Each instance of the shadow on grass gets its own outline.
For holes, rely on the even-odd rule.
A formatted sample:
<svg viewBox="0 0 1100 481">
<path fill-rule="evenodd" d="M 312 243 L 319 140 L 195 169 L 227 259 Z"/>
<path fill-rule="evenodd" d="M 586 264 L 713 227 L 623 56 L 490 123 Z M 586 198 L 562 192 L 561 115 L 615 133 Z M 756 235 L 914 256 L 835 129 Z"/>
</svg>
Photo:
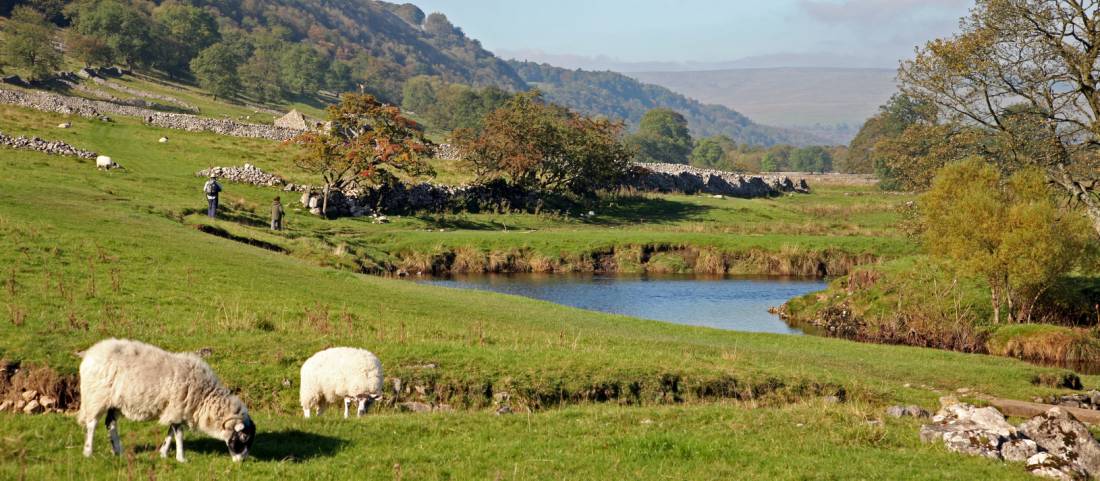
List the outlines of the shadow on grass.
<svg viewBox="0 0 1100 481">
<path fill-rule="evenodd" d="M 260 462 L 302 462 L 313 459 L 334 456 L 349 443 L 345 440 L 334 437 L 294 430 L 272 432 L 259 432 L 248 456 Z M 192 451 L 206 454 L 230 456 L 225 442 L 210 438 L 204 437 L 185 441 L 185 452 Z"/>
<path fill-rule="evenodd" d="M 714 208 L 710 206 L 693 204 L 661 198 L 627 197 L 605 201 L 590 223 L 601 225 L 610 225 L 644 223 L 660 224 L 685 221 L 701 216 Z"/>
</svg>

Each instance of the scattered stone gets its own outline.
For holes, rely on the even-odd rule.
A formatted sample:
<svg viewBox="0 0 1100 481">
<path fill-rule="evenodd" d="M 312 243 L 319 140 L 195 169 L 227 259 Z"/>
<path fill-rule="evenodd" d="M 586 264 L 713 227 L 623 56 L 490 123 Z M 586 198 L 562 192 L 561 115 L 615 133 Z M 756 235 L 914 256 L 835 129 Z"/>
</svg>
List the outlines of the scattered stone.
<svg viewBox="0 0 1100 481">
<path fill-rule="evenodd" d="M 837 396 L 833 395 L 829 395 L 822 398 L 822 401 L 826 404 L 839 404 L 843 401 Z"/>
<path fill-rule="evenodd" d="M 1001 459 L 1000 448 L 1003 438 L 994 433 L 980 430 L 966 430 L 962 431 L 948 432 L 943 434 L 943 441 L 948 450 L 964 454 L 981 456 L 993 459 Z"/>
<path fill-rule="evenodd" d="M 71 128 L 72 124 L 69 122 L 64 122 L 60 124 L 59 123 L 58 128 L 63 129 L 67 129 Z"/>
<path fill-rule="evenodd" d="M 21 411 L 26 405 L 27 403 L 28 402 L 21 399 L 17 400 L 13 406 L 13 412 Z"/>
<path fill-rule="evenodd" d="M 1100 391 L 1095 390 L 1091 390 L 1085 393 L 1057 396 L 1052 396 L 1048 399 L 1038 398 L 1038 403 L 1051 404 L 1061 406 L 1095 410 L 1100 410 Z"/>
<path fill-rule="evenodd" d="M 1055 407 L 1043 414 L 1032 418 L 1020 425 L 1020 431 L 1029 438 L 1034 441 L 1044 450 L 1054 455 L 1061 456 L 1072 461 L 1092 477 L 1100 477 L 1100 445 L 1084 424 L 1077 420 L 1069 413 L 1061 408 Z"/>
<path fill-rule="evenodd" d="M 23 400 L 28 402 L 38 397 L 38 392 L 34 390 L 29 390 L 21 392 L 21 396 Z"/>
<path fill-rule="evenodd" d="M 26 414 L 34 414 L 38 413 L 42 411 L 42 407 L 40 403 L 36 400 L 29 400 L 22 410 Z"/>
<path fill-rule="evenodd" d="M 926 418 L 930 417 L 930 413 L 919 406 L 913 405 L 903 406 L 897 405 L 889 408 L 886 410 L 887 415 L 897 418 L 905 417 Z"/>
<path fill-rule="evenodd" d="M 213 353 L 213 348 L 209 347 L 204 347 L 197 351 L 198 355 L 203 358 L 207 358 L 211 356 Z"/>
<path fill-rule="evenodd" d="M 499 416 L 502 415 L 506 415 L 513 414 L 513 413 L 512 409 L 508 406 L 507 405 L 503 405 L 497 409 L 495 413 Z"/>
<path fill-rule="evenodd" d="M 168 143 L 169 139 L 166 137 L 162 137 L 158 139 L 158 142 L 162 144 Z"/>
<path fill-rule="evenodd" d="M 2 402 L 0 402 L 0 412 L 4 412 L 7 411 L 13 407 L 14 403 L 10 400 L 6 400 Z"/>
<path fill-rule="evenodd" d="M 292 382 L 290 379 L 284 378 L 282 381 L 282 385 L 285 387 L 290 387 L 292 386 Z"/>
<path fill-rule="evenodd" d="M 1029 439 L 1014 439 L 1006 442 L 1001 446 L 1001 455 L 1004 460 L 1011 462 L 1026 462 L 1033 456 L 1039 452 L 1039 448 L 1036 442 Z"/>
<path fill-rule="evenodd" d="M 398 404 L 399 408 L 404 411 L 418 413 L 427 413 L 432 412 L 432 406 L 428 404 L 420 402 L 410 401 L 408 402 L 403 402 Z"/>
</svg>

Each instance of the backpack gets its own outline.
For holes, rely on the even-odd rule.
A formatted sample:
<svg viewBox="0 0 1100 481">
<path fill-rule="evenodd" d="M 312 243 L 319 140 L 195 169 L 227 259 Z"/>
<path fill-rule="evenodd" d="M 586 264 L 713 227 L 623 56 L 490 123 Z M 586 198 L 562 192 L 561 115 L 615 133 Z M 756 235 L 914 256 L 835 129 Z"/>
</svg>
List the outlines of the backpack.
<svg viewBox="0 0 1100 481">
<path fill-rule="evenodd" d="M 208 195 L 214 195 L 221 191 L 220 186 L 219 186 L 216 181 L 211 180 L 207 182 L 204 186 L 204 192 Z"/>
</svg>

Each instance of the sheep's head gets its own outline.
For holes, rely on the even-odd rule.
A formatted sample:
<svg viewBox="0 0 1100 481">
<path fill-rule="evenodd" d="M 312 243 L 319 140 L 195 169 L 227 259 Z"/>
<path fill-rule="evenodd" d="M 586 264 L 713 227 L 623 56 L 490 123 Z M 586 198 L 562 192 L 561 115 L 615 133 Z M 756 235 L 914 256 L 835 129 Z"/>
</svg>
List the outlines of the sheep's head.
<svg viewBox="0 0 1100 481">
<path fill-rule="evenodd" d="M 361 415 L 365 414 L 373 403 L 382 399 L 382 394 L 362 394 L 357 396 L 357 415 Z"/>
<path fill-rule="evenodd" d="M 247 456 L 255 437 L 256 428 L 250 417 L 246 414 L 243 419 L 233 425 L 232 430 L 226 439 L 226 443 L 232 457 L 233 461 L 239 462 L 244 460 Z"/>
</svg>

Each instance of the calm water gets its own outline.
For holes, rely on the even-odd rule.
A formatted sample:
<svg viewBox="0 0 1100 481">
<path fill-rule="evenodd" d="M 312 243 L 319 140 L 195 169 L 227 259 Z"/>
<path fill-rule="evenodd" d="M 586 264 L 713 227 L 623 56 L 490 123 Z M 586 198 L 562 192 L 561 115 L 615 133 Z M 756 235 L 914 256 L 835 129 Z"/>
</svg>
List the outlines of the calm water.
<svg viewBox="0 0 1100 481">
<path fill-rule="evenodd" d="M 791 298 L 825 288 L 825 281 L 776 278 L 707 277 L 685 276 L 566 275 L 500 275 L 460 276 L 448 279 L 424 281 L 430 284 L 448 287 L 487 290 L 539 299 L 580 308 L 682 324 L 741 331 L 792 334 L 802 334 L 799 330 L 789 327 L 776 316 L 767 312 L 770 307 L 781 305 Z"/>
</svg>

